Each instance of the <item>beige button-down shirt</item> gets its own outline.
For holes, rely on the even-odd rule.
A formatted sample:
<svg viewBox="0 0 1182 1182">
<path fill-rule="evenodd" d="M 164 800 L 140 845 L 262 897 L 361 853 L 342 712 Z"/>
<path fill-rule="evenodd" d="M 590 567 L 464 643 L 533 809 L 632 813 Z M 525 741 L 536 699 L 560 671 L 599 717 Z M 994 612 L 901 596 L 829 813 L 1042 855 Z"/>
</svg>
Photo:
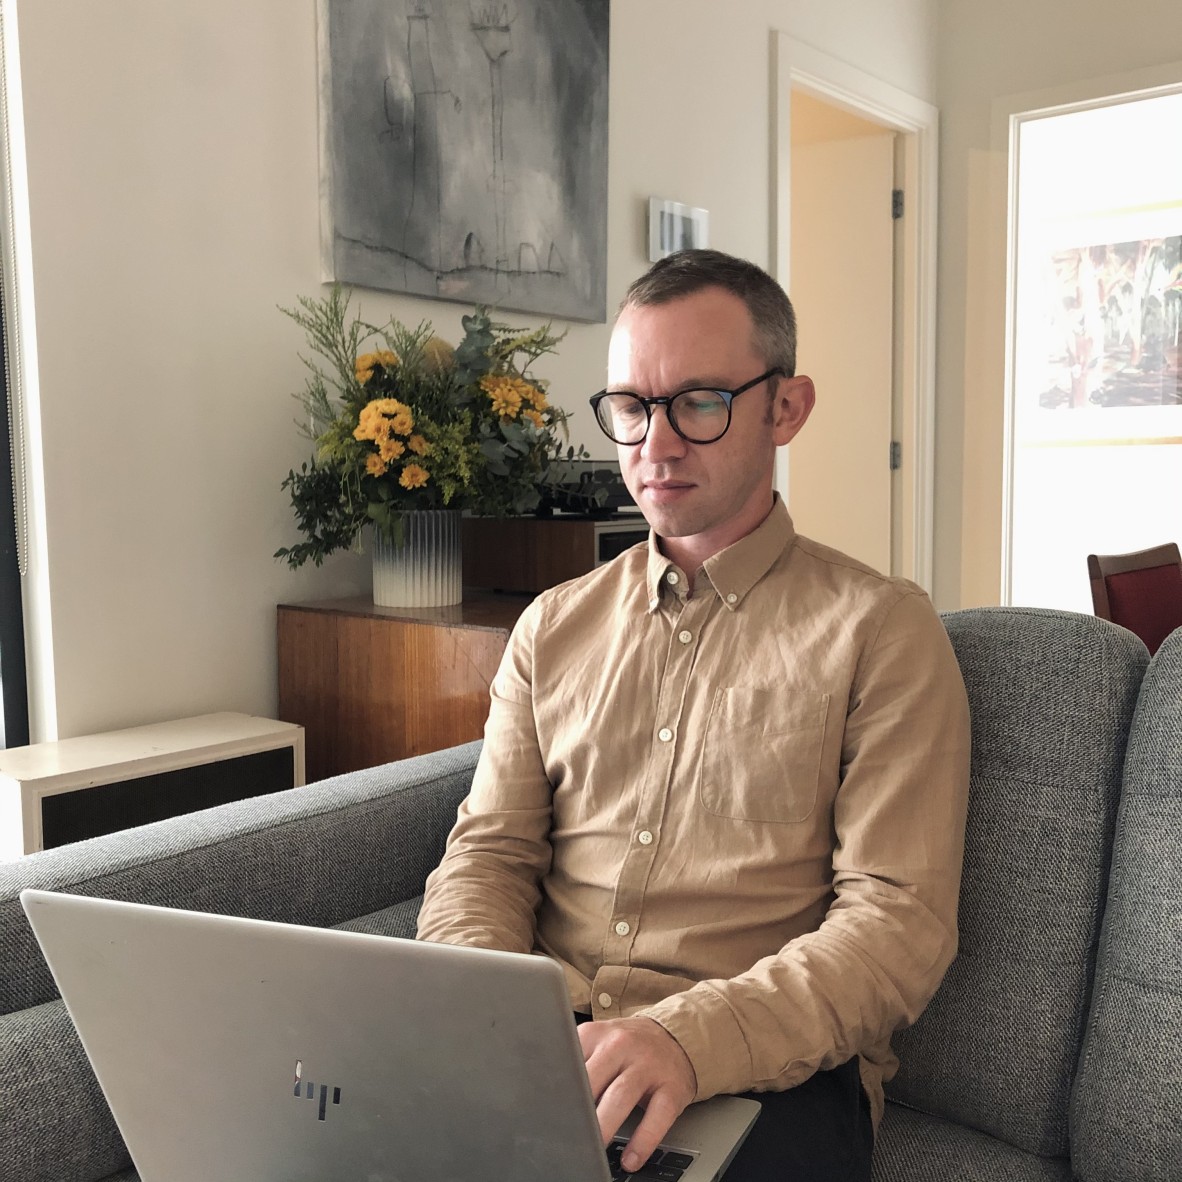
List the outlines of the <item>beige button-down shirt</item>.
<svg viewBox="0 0 1182 1182">
<path fill-rule="evenodd" d="M 687 580 L 649 539 L 607 566 L 537 597 L 518 622 L 493 685 L 485 746 L 442 862 L 429 880 L 419 924 L 419 938 L 546 954 L 563 966 L 574 1006 L 601 1018 L 646 1014 L 662 1024 L 684 1048 L 696 1073 L 699 1099 L 721 1092 L 786 1089 L 857 1054 L 876 1120 L 882 1112 L 882 1080 L 894 1071 L 890 1033 L 918 1017 L 954 956 L 968 776 L 968 714 L 963 683 L 945 631 L 923 591 L 797 535 L 779 499 L 755 532 L 707 560 L 687 595 Z"/>
</svg>

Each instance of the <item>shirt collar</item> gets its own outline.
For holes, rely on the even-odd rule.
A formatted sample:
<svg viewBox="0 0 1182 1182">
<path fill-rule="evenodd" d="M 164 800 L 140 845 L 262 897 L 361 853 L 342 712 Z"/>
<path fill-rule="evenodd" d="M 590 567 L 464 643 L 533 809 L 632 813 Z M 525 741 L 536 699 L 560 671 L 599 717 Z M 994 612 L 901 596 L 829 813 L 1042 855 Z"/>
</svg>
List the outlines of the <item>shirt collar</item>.
<svg viewBox="0 0 1182 1182">
<path fill-rule="evenodd" d="M 780 495 L 776 493 L 771 511 L 756 529 L 732 545 L 707 559 L 703 565 L 704 572 L 728 610 L 738 610 L 747 594 L 771 568 L 780 555 L 792 544 L 796 535 L 790 515 Z M 665 582 L 670 571 L 677 571 L 676 565 L 659 551 L 655 532 L 650 530 L 647 569 L 648 609 L 650 613 L 658 609 L 662 593 L 676 593 L 675 586 Z"/>
</svg>

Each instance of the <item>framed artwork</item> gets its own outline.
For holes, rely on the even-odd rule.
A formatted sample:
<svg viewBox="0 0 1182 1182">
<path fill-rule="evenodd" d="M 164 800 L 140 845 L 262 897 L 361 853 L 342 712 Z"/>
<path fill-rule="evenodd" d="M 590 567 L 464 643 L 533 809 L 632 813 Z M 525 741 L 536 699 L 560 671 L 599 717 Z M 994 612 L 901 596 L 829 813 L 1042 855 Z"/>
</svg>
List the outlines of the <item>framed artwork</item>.
<svg viewBox="0 0 1182 1182">
<path fill-rule="evenodd" d="M 507 4 L 456 0 L 320 0 L 321 192 L 322 260 L 325 277 L 370 288 L 600 323 L 606 319 L 608 67 L 609 0 L 514 0 Z"/>
<path fill-rule="evenodd" d="M 708 245 L 708 211 L 669 200 L 650 198 L 648 220 L 649 260 L 654 262 L 678 250 L 704 247 Z"/>
<path fill-rule="evenodd" d="M 1182 234 L 1178 233 L 1047 249 L 1042 263 L 1040 316 L 1028 323 L 1041 355 L 1028 355 L 1027 405 L 1019 410 L 1029 438 L 1065 442 L 1144 442 L 1157 439 L 1182 440 Z"/>
</svg>

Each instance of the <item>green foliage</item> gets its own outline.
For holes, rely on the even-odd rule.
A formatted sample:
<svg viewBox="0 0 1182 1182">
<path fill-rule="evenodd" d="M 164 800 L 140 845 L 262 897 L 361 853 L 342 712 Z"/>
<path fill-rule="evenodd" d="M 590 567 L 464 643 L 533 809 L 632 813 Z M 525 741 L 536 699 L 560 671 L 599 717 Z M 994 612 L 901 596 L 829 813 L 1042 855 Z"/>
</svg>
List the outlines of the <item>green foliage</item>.
<svg viewBox="0 0 1182 1182">
<path fill-rule="evenodd" d="M 274 557 L 285 558 L 291 567 L 299 567 L 310 558 L 318 567 L 327 555 L 352 544 L 365 520 L 365 510 L 354 497 L 354 492 L 340 471 L 318 466 L 313 462 L 312 466 L 302 464 L 299 472 L 291 471 L 280 487 L 289 490 L 298 528 L 306 537 L 305 541 L 278 550 Z"/>
<path fill-rule="evenodd" d="M 349 295 L 337 284 L 322 299 L 299 297 L 295 309 L 280 309 L 302 328 L 313 357 L 300 356 L 310 373 L 298 398 L 305 414 L 298 427 L 315 445 L 311 461 L 290 472 L 281 485 L 289 494 L 302 541 L 275 553 L 294 568 L 309 560 L 318 565 L 331 553 L 358 544 L 362 530 L 371 525 L 396 542 L 401 538 L 403 514 L 408 510 L 450 507 L 499 516 L 532 510 L 567 437 L 565 412 L 548 405 L 545 382 L 529 376 L 529 366 L 560 343 L 548 326 L 524 331 L 493 321 L 483 306 L 461 319 L 466 334 L 456 349 L 434 336 L 429 322 L 411 329 L 392 319 L 379 327 L 348 316 Z M 567 459 L 577 455 L 568 445 Z"/>
</svg>

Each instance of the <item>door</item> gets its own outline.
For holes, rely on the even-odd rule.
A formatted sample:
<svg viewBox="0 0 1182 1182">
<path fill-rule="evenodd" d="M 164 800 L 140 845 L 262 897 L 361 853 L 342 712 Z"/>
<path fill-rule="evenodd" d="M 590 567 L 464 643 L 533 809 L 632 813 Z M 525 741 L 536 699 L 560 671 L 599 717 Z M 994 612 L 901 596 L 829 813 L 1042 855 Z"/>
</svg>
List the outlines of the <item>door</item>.
<svg viewBox="0 0 1182 1182">
<path fill-rule="evenodd" d="M 788 451 L 788 502 L 797 530 L 889 574 L 892 569 L 892 496 L 891 453 L 894 358 L 895 230 L 891 196 L 895 185 L 895 132 L 794 88 L 791 98 L 790 292 L 799 320 L 798 372 L 813 378 L 818 396 L 809 422 Z"/>
</svg>

